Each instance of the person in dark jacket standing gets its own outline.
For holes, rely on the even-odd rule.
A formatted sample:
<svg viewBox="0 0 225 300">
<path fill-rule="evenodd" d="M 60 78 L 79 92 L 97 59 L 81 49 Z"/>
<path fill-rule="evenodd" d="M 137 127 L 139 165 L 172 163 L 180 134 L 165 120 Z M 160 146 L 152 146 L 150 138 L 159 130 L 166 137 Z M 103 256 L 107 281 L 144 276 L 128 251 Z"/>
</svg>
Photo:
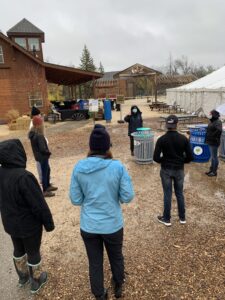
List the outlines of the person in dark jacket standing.
<svg viewBox="0 0 225 300">
<path fill-rule="evenodd" d="M 31 144 L 34 156 L 36 161 L 40 163 L 41 169 L 41 175 L 42 181 L 43 193 L 45 197 L 51 197 L 56 195 L 52 192 L 58 189 L 50 184 L 50 173 L 49 158 L 51 154 L 49 150 L 48 145 L 46 139 L 44 135 L 44 127 L 42 118 L 38 116 L 34 116 L 33 119 L 33 126 L 30 131 L 28 136 L 31 142 Z"/>
<path fill-rule="evenodd" d="M 160 173 L 164 195 L 164 211 L 162 216 L 158 216 L 158 221 L 163 224 L 167 226 L 171 226 L 171 211 L 172 189 L 172 183 L 174 183 L 174 187 L 175 193 L 177 200 L 180 223 L 185 224 L 186 223 L 185 210 L 185 205 L 183 192 L 184 172 L 184 164 L 192 161 L 193 157 L 189 141 L 185 136 L 177 132 L 177 128 L 178 118 L 174 115 L 170 115 L 166 120 L 167 133 L 160 137 L 157 141 L 155 149 L 153 158 L 156 162 L 161 164 L 161 169 Z"/>
<path fill-rule="evenodd" d="M 215 110 L 211 110 L 211 115 L 210 122 L 207 128 L 206 138 L 206 142 L 209 146 L 211 155 L 211 164 L 209 172 L 205 173 L 210 177 L 217 176 L 217 171 L 219 163 L 218 156 L 218 149 L 220 144 L 220 140 L 222 132 L 222 123 L 220 119 L 219 120 L 220 114 Z"/>
<path fill-rule="evenodd" d="M 36 179 L 33 174 L 26 170 L 26 154 L 22 145 L 18 139 L 12 139 L 0 143 L 0 209 L 3 225 L 5 230 L 11 237 L 14 248 L 13 259 L 15 268 L 19 278 L 19 285 L 22 286 L 30 281 L 31 292 L 36 293 L 47 280 L 47 272 L 40 273 L 38 269 L 41 262 L 40 248 L 41 244 L 43 226 L 47 232 L 54 230 L 54 224 L 51 213 Z"/>
<path fill-rule="evenodd" d="M 131 114 L 126 116 L 124 119 L 124 121 L 128 123 L 128 135 L 130 138 L 130 146 L 131 154 L 133 157 L 134 153 L 134 139 L 132 135 L 131 134 L 135 132 L 138 129 L 136 128 L 140 128 L 143 126 L 142 113 L 136 105 L 135 105 L 131 107 Z"/>
<path fill-rule="evenodd" d="M 110 150 L 110 137 L 106 129 L 98 127 L 92 131 L 89 142 L 90 150 L 87 158 L 79 161 L 74 168 L 71 178 L 70 193 L 71 202 L 75 205 L 81 205 L 80 223 L 81 233 L 86 249 L 89 262 L 89 273 L 92 292 L 97 300 L 102 300 L 107 299 L 107 290 L 104 289 L 103 256 L 104 246 L 108 255 L 112 273 L 112 281 L 115 297 L 119 299 L 122 295 L 122 288 L 124 281 L 124 260 L 122 251 L 123 243 L 123 230 L 124 224 L 121 204 L 130 202 L 134 196 L 133 185 L 125 167 L 119 161 L 112 159 L 112 154 Z"/>
</svg>

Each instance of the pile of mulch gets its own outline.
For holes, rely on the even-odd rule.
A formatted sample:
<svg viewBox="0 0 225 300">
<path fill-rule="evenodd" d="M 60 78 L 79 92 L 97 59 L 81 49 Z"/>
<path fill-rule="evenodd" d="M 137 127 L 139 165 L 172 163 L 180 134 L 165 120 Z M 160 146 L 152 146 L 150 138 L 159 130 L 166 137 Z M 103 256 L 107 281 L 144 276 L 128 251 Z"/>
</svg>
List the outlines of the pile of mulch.
<svg viewBox="0 0 225 300">
<path fill-rule="evenodd" d="M 123 206 L 125 225 L 124 250 L 126 269 L 126 281 L 123 299 L 129 300 L 136 299 L 164 299 L 169 300 L 188 299 L 225 299 L 225 253 L 224 249 L 225 239 L 224 233 L 225 225 L 225 215 L 224 211 L 225 197 L 225 185 L 223 177 L 225 167 L 221 162 L 218 179 L 209 178 L 204 175 L 208 165 L 192 164 L 186 167 L 185 192 L 187 211 L 187 225 L 180 225 L 177 215 L 177 208 L 175 199 L 173 199 L 172 222 L 171 228 L 167 228 L 157 222 L 156 217 L 161 213 L 163 196 L 159 174 L 159 166 L 155 164 L 141 166 L 136 164 L 130 156 L 126 125 L 118 125 L 110 129 L 113 145 L 112 150 L 116 158 L 120 159 L 126 166 L 132 178 L 136 194 L 135 200 L 131 204 Z M 45 288 L 34 299 L 57 299 L 73 300 L 84 299 L 93 299 L 90 290 L 88 274 L 88 265 L 84 246 L 79 233 L 79 208 L 73 207 L 70 203 L 68 197 L 69 180 L 73 166 L 78 160 L 86 155 L 88 148 L 88 138 L 91 130 L 87 127 L 80 129 L 69 129 L 65 132 L 49 132 L 49 139 L 53 155 L 51 159 L 54 181 L 60 182 L 60 189 L 56 198 L 48 201 L 56 223 L 56 230 L 50 234 L 45 234 L 42 247 L 43 257 L 43 267 L 49 271 L 49 281 Z M 107 258 L 105 256 L 105 286 L 110 287 L 111 272 Z M 111 288 L 109 299 L 114 299 Z M 26 144 L 26 149 L 30 155 L 29 144 Z"/>
</svg>

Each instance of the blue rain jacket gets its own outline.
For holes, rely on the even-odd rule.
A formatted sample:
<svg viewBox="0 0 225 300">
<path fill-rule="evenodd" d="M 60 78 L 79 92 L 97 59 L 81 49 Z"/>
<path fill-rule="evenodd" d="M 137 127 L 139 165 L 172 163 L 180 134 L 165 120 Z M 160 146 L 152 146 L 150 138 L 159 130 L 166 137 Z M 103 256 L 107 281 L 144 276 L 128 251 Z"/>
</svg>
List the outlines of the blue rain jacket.
<svg viewBox="0 0 225 300">
<path fill-rule="evenodd" d="M 110 234 L 120 230 L 123 226 L 123 218 L 120 203 L 128 203 L 133 199 L 134 195 L 133 187 L 130 176 L 120 161 L 109 159 L 105 159 L 97 157 L 90 157 L 83 160 L 80 160 L 74 168 L 71 179 L 70 192 L 70 197 L 72 204 L 81 206 L 80 225 L 81 229 L 89 233 L 106 234 Z"/>
</svg>

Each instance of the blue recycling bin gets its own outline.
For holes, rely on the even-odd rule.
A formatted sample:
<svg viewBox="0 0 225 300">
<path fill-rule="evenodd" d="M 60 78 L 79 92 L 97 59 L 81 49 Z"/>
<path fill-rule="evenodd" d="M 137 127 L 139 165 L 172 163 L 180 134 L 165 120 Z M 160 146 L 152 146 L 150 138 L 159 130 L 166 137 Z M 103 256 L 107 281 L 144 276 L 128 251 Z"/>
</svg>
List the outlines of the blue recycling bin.
<svg viewBox="0 0 225 300">
<path fill-rule="evenodd" d="M 105 100 L 104 103 L 104 118 L 108 123 L 111 122 L 112 116 L 111 105 L 111 101 L 109 100 Z"/>
<path fill-rule="evenodd" d="M 194 158 L 194 160 L 192 161 L 200 163 L 208 162 L 210 158 L 210 152 L 209 147 L 205 142 L 207 125 L 196 125 L 192 127 L 189 127 L 190 131 L 190 142 Z"/>
<path fill-rule="evenodd" d="M 84 109 L 84 100 L 80 99 L 78 103 L 79 103 L 79 109 L 82 110 Z"/>
</svg>

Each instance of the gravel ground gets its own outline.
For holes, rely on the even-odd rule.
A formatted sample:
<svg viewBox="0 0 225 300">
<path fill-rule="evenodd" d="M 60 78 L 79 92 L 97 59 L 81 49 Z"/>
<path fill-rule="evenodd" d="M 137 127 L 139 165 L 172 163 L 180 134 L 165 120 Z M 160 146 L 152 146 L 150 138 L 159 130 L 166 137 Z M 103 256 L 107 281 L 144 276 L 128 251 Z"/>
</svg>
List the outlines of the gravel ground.
<svg viewBox="0 0 225 300">
<path fill-rule="evenodd" d="M 112 150 L 115 158 L 120 159 L 126 166 L 133 180 L 136 194 L 134 201 L 130 204 L 123 206 L 125 222 L 125 230 L 124 251 L 126 267 L 126 283 L 123 299 L 130 300 L 137 299 L 164 299 L 169 300 L 188 299 L 225 299 L 225 256 L 224 247 L 225 239 L 224 235 L 225 219 L 224 207 L 225 203 L 225 180 L 223 175 L 225 170 L 225 163 L 221 162 L 217 178 L 208 178 L 204 174 L 209 164 L 191 164 L 186 167 L 185 186 L 185 194 L 187 210 L 187 225 L 180 225 L 178 221 L 176 202 L 173 198 L 172 219 L 172 228 L 167 228 L 156 221 L 156 216 L 162 212 L 162 190 L 159 175 L 160 167 L 156 164 L 138 166 L 130 156 L 126 124 L 116 125 L 119 113 L 114 113 L 114 121 L 106 126 L 111 134 L 113 146 Z M 52 170 L 52 182 L 59 187 L 55 197 L 47 200 L 52 211 L 56 226 L 55 232 L 44 234 L 42 246 L 43 266 L 49 273 L 49 281 L 45 288 L 32 299 L 66 299 L 93 299 L 90 290 L 88 276 L 88 265 L 84 247 L 79 232 L 79 208 L 72 206 L 68 198 L 68 192 L 71 174 L 74 164 L 86 155 L 88 148 L 88 139 L 92 126 L 91 120 L 82 123 L 76 122 L 67 122 L 47 128 L 47 134 L 51 150 L 53 154 L 50 161 Z M 1 283 L 0 292 L 4 296 L 3 300 L 28 299 L 28 289 L 19 290 L 16 286 L 16 278 L 11 261 L 7 253 L 11 253 L 11 245 L 7 236 L 3 234 L 0 226 L 1 249 L 0 258 L 4 265 L 0 269 Z M 157 129 L 157 113 L 151 113 L 146 105 L 142 103 L 141 107 L 146 125 Z M 30 146 L 24 132 L 17 133 L 23 142 L 28 156 L 28 169 L 37 174 Z M 110 269 L 108 261 L 105 256 L 105 286 L 110 287 Z M 123 111 L 128 111 L 131 103 L 125 107 Z M 114 299 L 111 290 L 109 299 Z M 157 136 L 163 133 L 157 132 Z"/>
</svg>

